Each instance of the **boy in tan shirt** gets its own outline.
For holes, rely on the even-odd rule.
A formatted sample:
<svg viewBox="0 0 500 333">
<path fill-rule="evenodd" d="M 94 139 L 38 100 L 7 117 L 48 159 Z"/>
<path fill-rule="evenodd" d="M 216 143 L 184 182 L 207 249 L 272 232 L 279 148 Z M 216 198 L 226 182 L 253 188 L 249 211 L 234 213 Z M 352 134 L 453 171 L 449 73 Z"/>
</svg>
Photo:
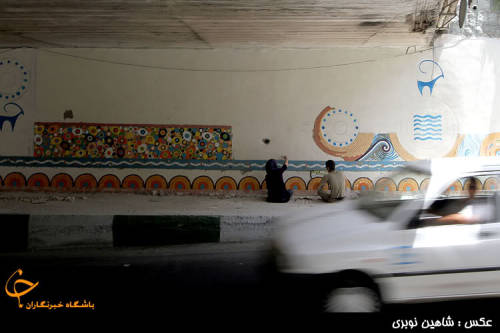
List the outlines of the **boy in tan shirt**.
<svg viewBox="0 0 500 333">
<path fill-rule="evenodd" d="M 318 190 L 318 194 L 322 199 L 324 201 L 328 202 L 332 202 L 343 199 L 345 195 L 345 179 L 343 173 L 339 171 L 335 171 L 335 164 L 333 160 L 329 160 L 325 163 L 328 173 L 322 179 L 319 186 Z M 328 183 L 328 190 L 324 190 L 323 186 Z"/>
</svg>

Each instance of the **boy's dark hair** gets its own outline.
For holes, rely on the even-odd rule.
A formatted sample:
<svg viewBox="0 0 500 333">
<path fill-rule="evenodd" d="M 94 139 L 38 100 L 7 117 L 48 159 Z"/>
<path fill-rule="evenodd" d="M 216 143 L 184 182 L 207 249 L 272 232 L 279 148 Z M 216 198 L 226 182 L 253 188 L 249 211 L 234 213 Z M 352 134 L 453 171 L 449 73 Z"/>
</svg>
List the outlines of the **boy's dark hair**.
<svg viewBox="0 0 500 333">
<path fill-rule="evenodd" d="M 327 160 L 325 164 L 327 169 L 329 170 L 327 171 L 334 171 L 335 169 L 335 164 L 333 160 Z"/>
<path fill-rule="evenodd" d="M 469 177 L 470 184 L 469 187 L 472 190 L 476 190 L 480 189 L 480 180 L 475 177 Z"/>
</svg>

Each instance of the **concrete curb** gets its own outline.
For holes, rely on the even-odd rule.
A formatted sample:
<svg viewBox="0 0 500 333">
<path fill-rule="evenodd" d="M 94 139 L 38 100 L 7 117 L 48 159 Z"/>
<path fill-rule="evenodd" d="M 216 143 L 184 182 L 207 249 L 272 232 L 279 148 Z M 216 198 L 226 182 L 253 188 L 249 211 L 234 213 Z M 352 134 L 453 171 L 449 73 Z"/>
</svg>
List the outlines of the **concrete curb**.
<svg viewBox="0 0 500 333">
<path fill-rule="evenodd" d="M 187 215 L 38 215 L 16 214 L 0 214 L 0 252 L 5 252 L 76 247 L 107 247 L 130 246 L 155 246 L 177 244 L 215 242 L 238 242 L 270 239 L 272 232 L 273 217 L 263 216 L 209 216 Z"/>
</svg>

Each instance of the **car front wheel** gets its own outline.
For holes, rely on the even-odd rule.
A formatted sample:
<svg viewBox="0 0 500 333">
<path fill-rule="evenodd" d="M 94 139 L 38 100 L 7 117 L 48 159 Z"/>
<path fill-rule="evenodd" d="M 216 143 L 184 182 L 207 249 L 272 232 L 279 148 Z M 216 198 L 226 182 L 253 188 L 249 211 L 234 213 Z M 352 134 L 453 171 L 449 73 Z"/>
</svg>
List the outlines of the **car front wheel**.
<svg viewBox="0 0 500 333">
<path fill-rule="evenodd" d="M 379 295 L 372 289 L 368 287 L 348 287 L 346 288 L 337 288 L 327 295 L 324 306 L 324 311 L 328 313 L 349 312 L 376 312 L 380 311 L 381 305 Z"/>
</svg>

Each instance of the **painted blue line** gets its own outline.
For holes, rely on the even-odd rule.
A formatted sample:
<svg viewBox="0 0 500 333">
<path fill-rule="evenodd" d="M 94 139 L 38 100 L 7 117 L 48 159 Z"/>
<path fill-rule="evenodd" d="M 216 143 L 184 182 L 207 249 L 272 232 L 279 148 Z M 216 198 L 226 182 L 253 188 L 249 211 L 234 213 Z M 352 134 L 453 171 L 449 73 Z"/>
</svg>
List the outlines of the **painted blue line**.
<svg viewBox="0 0 500 333">
<path fill-rule="evenodd" d="M 0 166 L 29 167 L 49 167 L 92 168 L 107 168 L 146 169 L 184 169 L 207 170 L 229 170 L 264 171 L 266 160 L 174 160 L 152 159 L 145 160 L 133 159 L 107 159 L 51 158 L 47 159 L 43 158 L 6 156 L 7 157 L 0 157 Z M 336 161 L 336 169 L 343 171 L 392 171 L 402 167 L 407 163 L 403 161 Z M 304 161 L 298 160 L 289 162 L 288 170 L 295 171 L 313 171 L 324 170 L 324 160 L 316 161 Z"/>
<path fill-rule="evenodd" d="M 432 131 L 433 132 L 441 132 L 442 130 L 443 129 L 428 128 L 426 129 L 418 127 L 416 127 L 415 126 L 414 131 L 419 131 L 428 132 Z"/>
<path fill-rule="evenodd" d="M 436 140 L 441 141 L 442 139 L 442 138 L 426 137 L 416 137 L 413 139 L 422 141 L 431 140 Z"/>
<path fill-rule="evenodd" d="M 423 125 L 419 124 L 415 124 L 413 125 L 414 129 L 416 127 L 422 126 L 424 128 L 430 127 L 435 128 L 441 128 L 441 124 L 427 124 Z"/>
<path fill-rule="evenodd" d="M 414 118 L 426 118 L 439 119 L 443 116 L 439 115 L 434 116 L 430 115 L 413 115 Z"/>
</svg>

